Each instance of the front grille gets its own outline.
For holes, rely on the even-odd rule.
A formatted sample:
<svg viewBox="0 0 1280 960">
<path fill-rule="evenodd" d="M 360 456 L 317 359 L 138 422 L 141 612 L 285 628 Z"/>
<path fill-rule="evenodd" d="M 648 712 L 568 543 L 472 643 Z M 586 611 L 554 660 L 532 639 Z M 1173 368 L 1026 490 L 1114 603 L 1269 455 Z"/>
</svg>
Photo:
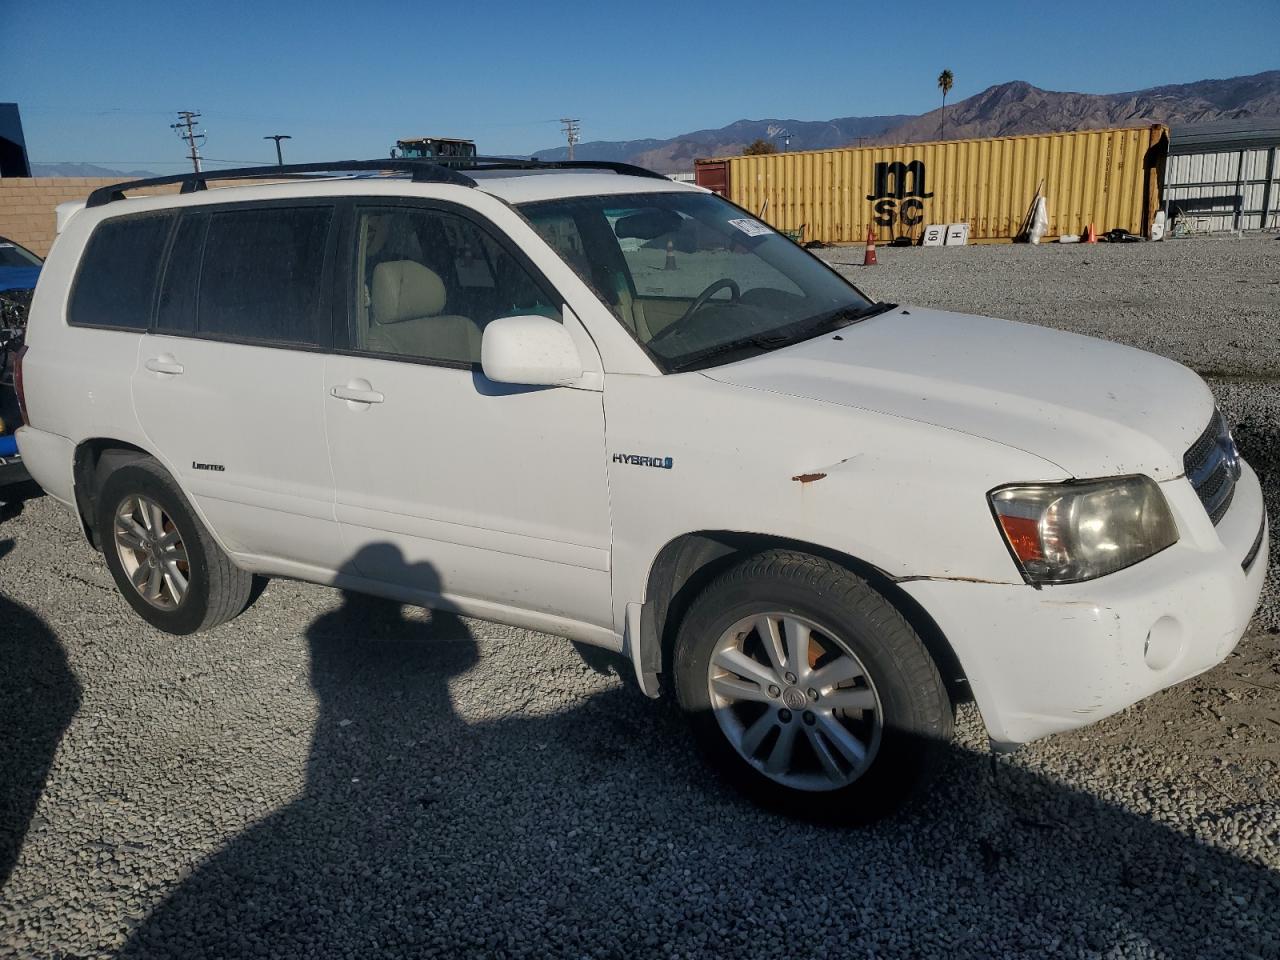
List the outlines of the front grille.
<svg viewBox="0 0 1280 960">
<path fill-rule="evenodd" d="M 1205 430 L 1184 454 L 1184 470 L 1213 523 L 1218 524 L 1230 506 L 1240 474 L 1238 453 L 1225 418 L 1217 409 Z"/>
</svg>

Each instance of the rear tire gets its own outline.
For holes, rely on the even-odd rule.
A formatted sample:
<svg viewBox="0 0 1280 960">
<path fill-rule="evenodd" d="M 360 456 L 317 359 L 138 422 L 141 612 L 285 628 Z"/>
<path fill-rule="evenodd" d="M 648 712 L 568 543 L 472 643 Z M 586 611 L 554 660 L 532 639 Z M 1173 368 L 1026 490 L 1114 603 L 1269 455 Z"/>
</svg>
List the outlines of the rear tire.
<svg viewBox="0 0 1280 960">
<path fill-rule="evenodd" d="M 249 603 L 254 582 L 252 575 L 236 567 L 202 524 L 172 477 L 154 459 L 142 457 L 125 462 L 111 471 L 103 481 L 97 497 L 96 531 L 108 566 L 122 594 L 142 619 L 166 633 L 182 635 L 208 630 L 239 615 Z"/>
<path fill-rule="evenodd" d="M 748 558 L 713 581 L 694 602 L 679 629 L 674 655 L 675 689 L 699 747 L 712 766 L 755 802 L 791 815 L 828 822 L 868 822 L 891 812 L 928 778 L 951 738 L 955 714 L 939 672 L 921 639 L 893 605 L 857 575 L 825 558 L 777 549 Z"/>
</svg>

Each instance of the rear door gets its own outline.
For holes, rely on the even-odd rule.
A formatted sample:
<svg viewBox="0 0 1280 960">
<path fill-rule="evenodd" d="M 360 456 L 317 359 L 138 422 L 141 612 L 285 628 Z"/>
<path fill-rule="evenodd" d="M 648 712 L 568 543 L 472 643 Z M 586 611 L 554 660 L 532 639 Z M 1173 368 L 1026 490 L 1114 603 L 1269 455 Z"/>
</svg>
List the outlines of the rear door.
<svg viewBox="0 0 1280 960">
<path fill-rule="evenodd" d="M 295 202 L 190 208 L 182 213 L 172 236 L 152 331 L 143 337 L 132 389 L 137 416 L 152 445 L 197 504 L 230 551 L 279 559 L 313 568 L 299 574 L 333 570 L 339 562 L 340 541 L 333 513 L 333 490 L 324 425 L 324 354 L 332 328 L 329 289 L 335 209 L 331 202 Z"/>
</svg>

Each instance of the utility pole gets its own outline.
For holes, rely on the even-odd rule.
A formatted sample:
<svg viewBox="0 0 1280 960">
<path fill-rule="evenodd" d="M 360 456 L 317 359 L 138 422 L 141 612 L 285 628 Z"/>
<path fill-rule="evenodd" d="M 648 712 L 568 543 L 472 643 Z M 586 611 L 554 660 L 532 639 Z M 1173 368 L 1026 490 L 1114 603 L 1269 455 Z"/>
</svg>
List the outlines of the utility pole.
<svg viewBox="0 0 1280 960">
<path fill-rule="evenodd" d="M 178 111 L 179 122 L 170 125 L 189 146 L 191 159 L 196 173 L 201 173 L 201 159 L 199 153 L 199 143 L 205 139 L 205 134 L 194 132 L 195 123 L 201 116 L 198 112 L 186 111 Z"/>
<path fill-rule="evenodd" d="M 561 120 L 563 133 L 565 133 L 568 146 L 567 159 L 571 162 L 574 158 L 574 147 L 580 141 L 579 130 L 579 119 L 563 118 Z"/>
<path fill-rule="evenodd" d="M 291 139 L 290 135 L 278 135 L 272 135 L 264 136 L 263 139 L 270 139 L 275 141 L 275 145 L 277 156 L 277 161 L 279 166 L 283 166 L 281 146 L 281 140 L 286 139 Z"/>
</svg>

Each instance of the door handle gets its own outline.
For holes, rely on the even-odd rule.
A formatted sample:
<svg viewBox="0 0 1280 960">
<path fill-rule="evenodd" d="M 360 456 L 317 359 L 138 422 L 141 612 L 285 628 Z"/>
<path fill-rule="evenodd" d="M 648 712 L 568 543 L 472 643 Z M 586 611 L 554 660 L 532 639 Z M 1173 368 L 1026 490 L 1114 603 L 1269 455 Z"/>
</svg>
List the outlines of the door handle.
<svg viewBox="0 0 1280 960">
<path fill-rule="evenodd" d="M 178 375 L 183 373 L 185 367 L 168 354 L 157 357 L 147 359 L 144 364 L 145 368 L 149 371 L 162 374 Z"/>
<path fill-rule="evenodd" d="M 331 396 L 351 402 L 365 404 L 382 403 L 385 398 L 383 394 L 373 389 L 367 380 L 353 380 L 344 386 L 334 386 L 331 390 Z"/>
</svg>

